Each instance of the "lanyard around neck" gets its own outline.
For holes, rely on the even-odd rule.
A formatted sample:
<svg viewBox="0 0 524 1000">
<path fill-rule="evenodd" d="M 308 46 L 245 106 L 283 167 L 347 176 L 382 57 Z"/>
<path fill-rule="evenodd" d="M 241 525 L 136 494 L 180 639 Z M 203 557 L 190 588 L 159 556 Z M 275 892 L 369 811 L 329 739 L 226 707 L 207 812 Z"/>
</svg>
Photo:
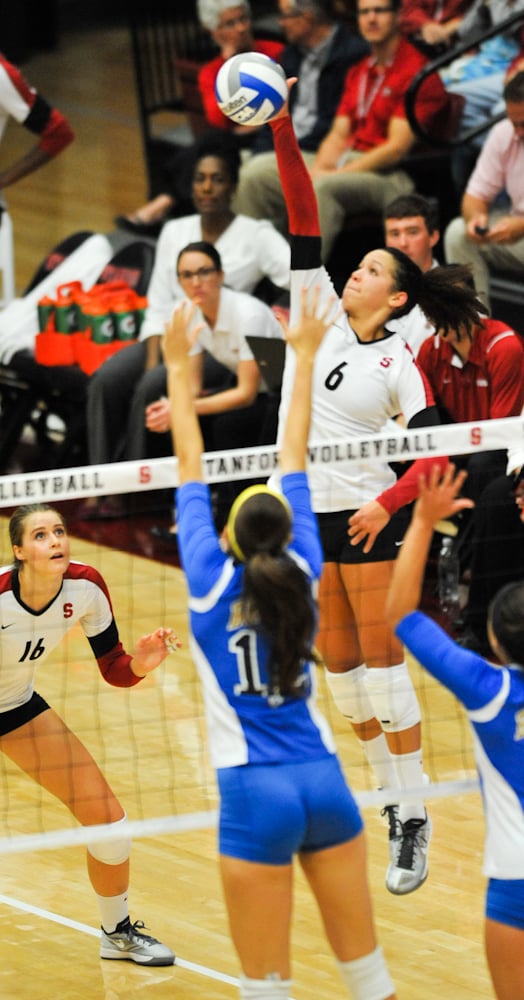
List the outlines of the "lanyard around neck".
<svg viewBox="0 0 524 1000">
<path fill-rule="evenodd" d="M 359 81 L 359 86 L 357 98 L 357 116 L 359 120 L 364 119 L 367 115 L 371 106 L 381 90 L 385 82 L 387 67 L 384 67 L 380 73 L 378 74 L 370 87 L 368 87 L 371 69 L 376 67 L 376 63 L 375 66 L 368 65 L 366 72 L 361 75 Z"/>
</svg>

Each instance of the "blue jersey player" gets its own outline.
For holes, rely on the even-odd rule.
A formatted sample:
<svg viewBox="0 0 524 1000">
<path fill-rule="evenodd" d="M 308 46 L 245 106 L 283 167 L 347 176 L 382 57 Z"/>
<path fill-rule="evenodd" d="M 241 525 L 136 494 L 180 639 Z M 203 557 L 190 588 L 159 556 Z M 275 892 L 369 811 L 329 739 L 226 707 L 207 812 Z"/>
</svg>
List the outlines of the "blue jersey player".
<svg viewBox="0 0 524 1000">
<path fill-rule="evenodd" d="M 316 589 L 323 559 L 305 471 L 313 367 L 316 351 L 329 324 L 330 302 L 318 316 L 318 289 L 308 300 L 304 292 L 300 320 L 285 335 L 297 358 L 288 418 L 281 445 L 282 494 L 261 486 L 249 487 L 234 501 L 222 539 L 218 537 L 213 521 L 209 490 L 202 480 L 202 438 L 191 395 L 188 356 L 189 344 L 197 334 L 194 307 L 184 304 L 173 316 L 164 341 L 174 443 L 179 462 L 178 527 L 181 558 L 188 584 L 192 651 L 204 689 L 209 741 L 220 792 L 219 846 L 221 873 L 233 942 L 242 966 L 240 994 L 243 1000 L 287 1000 L 291 990 L 290 945 L 293 857 L 297 855 L 321 910 L 327 935 L 349 993 L 356 1000 L 395 998 L 394 988 L 375 935 L 367 877 L 363 823 L 341 771 L 330 730 L 315 704 Z"/>
<path fill-rule="evenodd" d="M 485 917 L 485 948 L 497 1000 L 513 1000 L 524 995 L 524 581 L 507 584 L 492 600 L 488 613 L 488 634 L 492 649 L 503 666 L 493 664 L 477 654 L 460 648 L 432 621 L 416 609 L 420 598 L 426 560 L 435 523 L 472 503 L 464 499 L 457 499 L 464 475 L 455 475 L 451 465 L 441 478 L 435 469 L 427 486 L 421 481 L 421 493 L 395 567 L 386 609 L 389 622 L 423 667 L 452 691 L 465 707 L 472 726 L 476 760 L 480 777 L 486 821 L 486 834 L 483 871 L 488 878 Z"/>
</svg>

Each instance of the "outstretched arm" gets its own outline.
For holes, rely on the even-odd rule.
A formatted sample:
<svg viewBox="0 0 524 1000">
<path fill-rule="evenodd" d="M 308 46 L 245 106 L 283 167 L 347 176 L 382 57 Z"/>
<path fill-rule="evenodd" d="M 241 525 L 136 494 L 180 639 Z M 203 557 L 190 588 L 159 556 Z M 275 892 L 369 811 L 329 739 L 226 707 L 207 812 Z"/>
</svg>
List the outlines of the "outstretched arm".
<svg viewBox="0 0 524 1000">
<path fill-rule="evenodd" d="M 439 521 L 474 505 L 470 499 L 457 497 L 466 477 L 466 472 L 456 473 L 454 464 L 449 464 L 441 477 L 439 468 L 435 466 L 431 471 L 428 482 L 423 475 L 419 480 L 419 498 L 415 505 L 411 522 L 406 534 L 394 567 L 392 579 L 386 603 L 385 616 L 387 622 L 393 629 L 403 617 L 417 608 L 420 600 L 427 557 L 435 524 Z"/>
<path fill-rule="evenodd" d="M 171 321 L 167 324 L 163 345 L 163 354 L 167 370 L 172 433 L 174 449 L 178 459 L 179 483 L 203 480 L 201 457 L 204 449 L 202 436 L 196 412 L 191 384 L 189 351 L 191 346 L 195 341 L 201 328 L 194 326 L 195 307 L 185 301 L 173 314 Z"/>
<path fill-rule="evenodd" d="M 298 322 L 291 329 L 282 321 L 286 341 L 294 350 L 296 357 L 295 372 L 290 402 L 281 443 L 279 463 L 282 474 L 305 470 L 311 411 L 312 379 L 316 353 L 327 330 L 333 321 L 333 307 L 337 301 L 334 296 L 319 312 L 319 289 L 315 288 L 310 294 L 304 287 L 301 291 L 301 312 Z"/>
<path fill-rule="evenodd" d="M 301 153 L 286 103 L 283 109 L 271 120 L 270 125 L 273 135 L 274 146 L 289 222 L 289 231 L 292 237 L 302 236 L 315 237 L 320 241 L 320 230 L 316 197 L 311 178 Z M 287 87 L 292 88 L 296 78 L 289 78 Z"/>
</svg>

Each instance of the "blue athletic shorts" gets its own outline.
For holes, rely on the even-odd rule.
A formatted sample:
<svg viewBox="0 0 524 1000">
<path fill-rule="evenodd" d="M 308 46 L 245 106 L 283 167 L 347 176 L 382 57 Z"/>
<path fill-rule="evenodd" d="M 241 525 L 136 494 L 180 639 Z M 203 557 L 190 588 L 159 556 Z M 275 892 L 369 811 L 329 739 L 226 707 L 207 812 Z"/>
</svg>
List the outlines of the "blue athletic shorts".
<svg viewBox="0 0 524 1000">
<path fill-rule="evenodd" d="M 506 880 L 495 879 L 491 878 L 488 883 L 486 898 L 486 917 L 497 922 L 524 930 L 524 879 Z"/>
<path fill-rule="evenodd" d="M 50 707 L 46 701 L 38 694 L 34 692 L 31 698 L 24 704 L 14 709 L 4 712 L 0 712 L 0 737 L 24 725 L 46 710 Z"/>
<path fill-rule="evenodd" d="M 348 787 L 336 755 L 331 757 L 294 764 L 248 765 L 217 770 L 220 795 L 219 850 L 221 854 L 255 862 L 277 865 L 289 865 L 297 852 L 322 850 L 345 842 L 355 837 L 364 828 L 358 807 Z"/>
</svg>

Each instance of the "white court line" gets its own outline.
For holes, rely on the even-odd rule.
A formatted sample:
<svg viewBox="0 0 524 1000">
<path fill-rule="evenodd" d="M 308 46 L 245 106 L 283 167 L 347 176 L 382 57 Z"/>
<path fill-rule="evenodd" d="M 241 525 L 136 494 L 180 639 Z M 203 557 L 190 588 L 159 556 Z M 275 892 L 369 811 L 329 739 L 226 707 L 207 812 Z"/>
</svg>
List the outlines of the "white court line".
<svg viewBox="0 0 524 1000">
<path fill-rule="evenodd" d="M 63 916 L 4 895 L 0 894 L 0 903 L 33 915 L 97 938 L 100 936 L 100 929 L 91 927 Z M 177 955 L 174 967 L 184 968 L 205 977 L 238 987 L 240 980 L 204 966 L 181 959 Z M 143 968 L 148 968 L 144 964 Z"/>
</svg>

